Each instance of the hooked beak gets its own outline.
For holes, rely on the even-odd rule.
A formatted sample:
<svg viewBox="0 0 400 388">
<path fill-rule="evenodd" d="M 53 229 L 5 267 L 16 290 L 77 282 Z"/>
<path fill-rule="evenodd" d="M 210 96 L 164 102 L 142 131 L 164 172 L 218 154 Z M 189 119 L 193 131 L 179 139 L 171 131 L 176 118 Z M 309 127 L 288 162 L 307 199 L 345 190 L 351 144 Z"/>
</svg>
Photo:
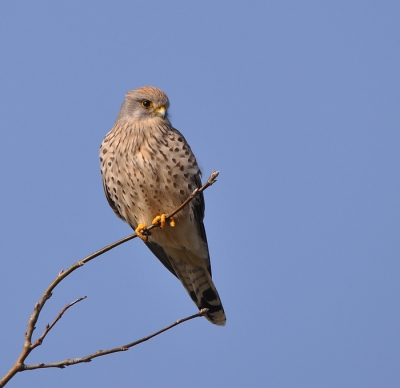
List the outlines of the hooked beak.
<svg viewBox="0 0 400 388">
<path fill-rule="evenodd" d="M 156 108 L 154 111 L 155 114 L 160 117 L 164 119 L 166 115 L 166 110 L 164 106 L 159 106 L 161 107 Z"/>
</svg>

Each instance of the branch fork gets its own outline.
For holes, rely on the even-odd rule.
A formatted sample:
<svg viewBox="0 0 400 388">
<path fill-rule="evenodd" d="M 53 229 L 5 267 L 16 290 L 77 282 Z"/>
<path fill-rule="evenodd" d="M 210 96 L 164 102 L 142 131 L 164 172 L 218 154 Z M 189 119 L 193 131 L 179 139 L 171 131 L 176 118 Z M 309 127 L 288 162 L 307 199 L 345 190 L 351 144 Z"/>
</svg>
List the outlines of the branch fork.
<svg viewBox="0 0 400 388">
<path fill-rule="evenodd" d="M 42 295 L 39 301 L 34 306 L 33 312 L 29 318 L 22 351 L 17 360 L 8 372 L 0 380 L 0 388 L 4 387 L 17 373 L 22 371 L 46 368 L 64 368 L 68 366 L 92 361 L 92 359 L 114 353 L 128 350 L 132 347 L 148 340 L 178 325 L 193 319 L 206 315 L 208 311 L 206 308 L 193 315 L 177 320 L 172 324 L 156 332 L 136 341 L 127 344 L 122 346 L 106 350 L 100 350 L 84 357 L 72 359 L 66 359 L 62 361 L 51 363 L 25 364 L 25 360 L 34 349 L 42 344 L 48 334 L 62 317 L 65 312 L 73 306 L 87 298 L 86 296 L 79 298 L 65 306 L 59 313 L 51 324 L 47 324 L 42 334 L 38 337 L 36 341 L 32 342 L 32 337 L 39 316 L 47 300 L 51 298 L 52 292 L 58 284 L 73 272 L 95 258 L 120 245 L 137 237 L 137 232 L 105 247 L 77 262 L 65 270 L 61 270 L 53 281 L 47 288 Z M 170 214 L 166 215 L 167 220 L 171 218 L 186 206 L 198 195 L 216 182 L 219 172 L 215 170 L 202 187 L 196 188 L 188 198 L 176 209 Z M 155 228 L 161 227 L 161 221 L 144 229 L 144 233 L 148 233 Z"/>
</svg>

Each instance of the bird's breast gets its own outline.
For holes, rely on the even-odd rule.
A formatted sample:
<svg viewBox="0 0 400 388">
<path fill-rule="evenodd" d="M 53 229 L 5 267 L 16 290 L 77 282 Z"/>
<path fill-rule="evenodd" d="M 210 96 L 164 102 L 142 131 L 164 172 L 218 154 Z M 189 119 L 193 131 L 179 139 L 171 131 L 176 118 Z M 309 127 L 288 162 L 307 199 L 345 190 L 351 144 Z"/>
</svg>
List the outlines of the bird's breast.
<svg viewBox="0 0 400 388">
<path fill-rule="evenodd" d="M 164 213 L 169 213 L 176 209 L 191 193 L 196 188 L 192 177 L 199 172 L 195 158 L 183 137 L 178 132 L 154 131 L 142 132 L 128 136 L 123 132 L 118 136 L 112 136 L 102 144 L 102 175 L 110 196 L 121 215 L 133 226 L 142 223 L 149 224 L 155 216 Z M 184 211 L 179 217 L 185 216 Z"/>
</svg>

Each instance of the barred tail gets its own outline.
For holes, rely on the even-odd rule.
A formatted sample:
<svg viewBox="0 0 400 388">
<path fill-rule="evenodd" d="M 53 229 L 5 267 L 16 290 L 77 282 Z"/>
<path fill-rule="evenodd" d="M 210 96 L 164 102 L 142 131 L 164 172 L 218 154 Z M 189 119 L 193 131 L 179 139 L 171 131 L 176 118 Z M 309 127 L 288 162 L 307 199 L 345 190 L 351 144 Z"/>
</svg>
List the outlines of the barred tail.
<svg viewBox="0 0 400 388">
<path fill-rule="evenodd" d="M 226 322 L 226 316 L 222 304 L 215 286 L 207 269 L 199 266 L 194 265 L 185 261 L 184 260 L 170 260 L 174 270 L 178 278 L 179 278 L 192 299 L 199 309 L 205 308 L 209 309 L 206 318 L 212 323 L 217 325 L 224 326 Z"/>
</svg>

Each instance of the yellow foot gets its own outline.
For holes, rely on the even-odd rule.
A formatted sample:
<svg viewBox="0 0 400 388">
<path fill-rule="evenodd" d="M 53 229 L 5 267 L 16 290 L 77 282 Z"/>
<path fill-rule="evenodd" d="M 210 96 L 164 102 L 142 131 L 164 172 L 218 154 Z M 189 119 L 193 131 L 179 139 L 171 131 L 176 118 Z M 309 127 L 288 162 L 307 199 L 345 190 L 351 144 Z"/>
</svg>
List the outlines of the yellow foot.
<svg viewBox="0 0 400 388">
<path fill-rule="evenodd" d="M 139 237 L 145 242 L 147 242 L 148 237 L 142 233 L 147 227 L 145 224 L 141 223 L 139 223 L 139 224 L 135 230 L 136 233 L 138 237 Z"/>
<path fill-rule="evenodd" d="M 159 222 L 161 228 L 164 228 L 166 221 L 166 214 L 162 214 L 154 218 L 153 222 L 152 220 L 152 225 L 157 225 Z M 175 221 L 173 217 L 171 217 L 168 219 L 170 227 L 174 227 L 175 225 Z"/>
</svg>

